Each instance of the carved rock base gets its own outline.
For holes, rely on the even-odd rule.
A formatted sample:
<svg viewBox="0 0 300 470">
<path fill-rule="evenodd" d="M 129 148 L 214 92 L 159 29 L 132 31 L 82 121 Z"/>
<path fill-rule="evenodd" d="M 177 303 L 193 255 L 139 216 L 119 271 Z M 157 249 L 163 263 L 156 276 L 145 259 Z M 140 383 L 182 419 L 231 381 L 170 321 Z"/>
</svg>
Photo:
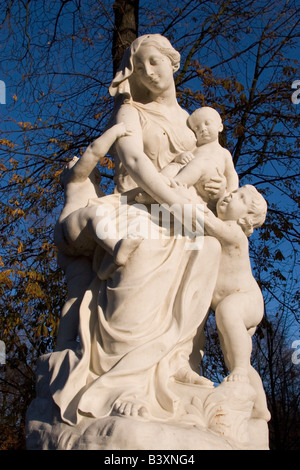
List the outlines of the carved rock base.
<svg viewBox="0 0 300 470">
<path fill-rule="evenodd" d="M 268 426 L 265 420 L 251 418 L 254 390 L 248 384 L 224 382 L 215 388 L 205 388 L 174 382 L 173 387 L 180 395 L 185 397 L 180 404 L 177 421 L 167 422 L 150 421 L 146 419 L 115 415 L 100 419 L 83 416 L 78 425 L 72 426 L 62 422 L 58 408 L 51 398 L 49 391 L 49 378 L 45 370 L 39 369 L 37 380 L 37 398 L 33 400 L 28 410 L 26 427 L 27 435 L 27 449 L 32 450 L 212 450 L 268 450 Z M 181 394 L 184 387 L 185 394 Z"/>
</svg>

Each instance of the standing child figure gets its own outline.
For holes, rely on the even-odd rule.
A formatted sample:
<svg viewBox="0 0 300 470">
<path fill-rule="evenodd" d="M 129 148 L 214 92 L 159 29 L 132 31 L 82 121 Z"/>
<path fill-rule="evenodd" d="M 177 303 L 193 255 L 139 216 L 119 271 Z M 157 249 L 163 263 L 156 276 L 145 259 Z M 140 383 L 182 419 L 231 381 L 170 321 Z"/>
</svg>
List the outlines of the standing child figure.
<svg viewBox="0 0 300 470">
<path fill-rule="evenodd" d="M 264 313 L 264 303 L 261 291 L 253 276 L 249 257 L 248 238 L 255 228 L 262 225 L 266 217 L 267 205 L 261 194 L 252 185 L 244 185 L 218 201 L 217 206 L 217 217 L 207 208 L 205 212 L 204 225 L 206 233 L 218 239 L 222 249 L 218 276 L 212 300 L 212 308 L 215 312 L 216 321 L 225 362 L 230 372 L 224 381 L 250 382 L 257 394 L 253 412 L 253 417 L 269 420 L 270 416 L 267 406 L 263 386 L 259 375 L 251 365 L 252 336 Z"/>
</svg>

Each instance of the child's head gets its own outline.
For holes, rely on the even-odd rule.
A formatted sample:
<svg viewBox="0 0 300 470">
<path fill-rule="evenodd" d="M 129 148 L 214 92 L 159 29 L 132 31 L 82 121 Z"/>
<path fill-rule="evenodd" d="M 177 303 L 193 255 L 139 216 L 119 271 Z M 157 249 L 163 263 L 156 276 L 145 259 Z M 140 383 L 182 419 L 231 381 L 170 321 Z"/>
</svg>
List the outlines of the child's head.
<svg viewBox="0 0 300 470">
<path fill-rule="evenodd" d="M 195 134 L 197 139 L 197 145 L 202 145 L 219 139 L 218 138 L 219 132 L 223 131 L 223 126 L 220 114 L 214 109 L 210 107 L 203 107 L 196 110 L 189 116 L 188 120 L 188 124 Z"/>
<path fill-rule="evenodd" d="M 223 220 L 235 220 L 241 227 L 248 238 L 251 235 L 254 229 L 261 226 L 265 221 L 267 210 L 267 203 L 263 197 L 253 185 L 245 185 L 229 194 L 217 203 L 217 212 L 219 217 Z"/>
</svg>

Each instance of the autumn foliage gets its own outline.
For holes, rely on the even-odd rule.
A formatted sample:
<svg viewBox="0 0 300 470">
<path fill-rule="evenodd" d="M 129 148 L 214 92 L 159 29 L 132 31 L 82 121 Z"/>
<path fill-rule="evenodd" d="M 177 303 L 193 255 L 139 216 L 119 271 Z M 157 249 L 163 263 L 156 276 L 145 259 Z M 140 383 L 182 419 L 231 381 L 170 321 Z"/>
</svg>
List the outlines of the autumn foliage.
<svg viewBox="0 0 300 470">
<path fill-rule="evenodd" d="M 299 20 L 297 1 L 212 1 L 128 2 L 124 11 L 124 1 L 108 2 L 67 0 L 63 2 L 23 2 L 15 0 L 0 5 L 1 80 L 6 82 L 6 105 L 0 105 L 0 203 L 1 207 L 0 254 L 0 339 L 6 344 L 6 364 L 0 365 L 0 449 L 20 449 L 25 447 L 24 432 L 26 410 L 34 395 L 34 374 L 36 358 L 54 349 L 60 314 L 66 295 L 64 277 L 56 262 L 56 249 L 53 243 L 53 227 L 62 206 L 63 196 L 59 177 L 63 167 L 74 155 L 80 156 L 90 142 L 100 135 L 109 123 L 114 104 L 108 93 L 108 87 L 121 56 L 132 35 L 153 32 L 166 35 L 181 54 L 181 67 L 175 78 L 179 103 L 191 112 L 202 105 L 214 106 L 220 113 L 225 126 L 220 142 L 230 150 L 242 184 L 253 183 L 265 196 L 269 204 L 267 221 L 251 242 L 251 255 L 255 275 L 263 290 L 266 309 L 265 319 L 258 331 L 255 359 L 260 365 L 267 364 L 263 372 L 267 384 L 272 383 L 274 356 L 269 355 L 268 341 L 275 341 L 277 329 L 271 326 L 280 317 L 285 338 L 299 333 L 299 292 L 297 282 L 297 253 L 299 238 L 299 140 L 298 135 L 299 109 L 291 101 L 291 83 L 298 78 L 297 47 Z M 285 402 L 276 400 L 278 381 L 274 381 L 273 389 L 268 389 L 273 415 L 287 415 L 291 407 L 299 420 L 299 399 L 291 385 L 285 389 Z M 113 190 L 114 161 L 110 154 L 98 163 L 102 178 L 101 187 L 107 194 Z M 207 373 L 218 376 L 224 365 L 217 359 L 218 349 L 210 331 Z M 286 448 L 299 446 L 300 438 L 297 434 L 292 443 L 285 443 Z M 290 357 L 288 340 L 280 357 Z M 290 375 L 296 372 L 286 359 Z M 283 426 L 282 421 L 276 426 L 283 433 Z M 274 421 L 273 435 L 277 435 Z"/>
</svg>

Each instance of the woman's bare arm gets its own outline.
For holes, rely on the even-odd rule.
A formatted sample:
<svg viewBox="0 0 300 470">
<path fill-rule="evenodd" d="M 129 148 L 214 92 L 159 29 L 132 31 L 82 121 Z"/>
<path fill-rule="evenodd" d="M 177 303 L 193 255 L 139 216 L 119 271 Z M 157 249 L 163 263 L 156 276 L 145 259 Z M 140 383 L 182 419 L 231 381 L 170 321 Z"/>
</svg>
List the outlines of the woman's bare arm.
<svg viewBox="0 0 300 470">
<path fill-rule="evenodd" d="M 161 204 L 165 203 L 170 206 L 175 203 L 182 205 L 189 202 L 187 199 L 183 198 L 180 190 L 176 187 L 171 188 L 171 186 L 167 184 L 166 179 L 155 167 L 144 151 L 143 146 L 142 131 L 139 119 L 138 112 L 129 104 L 121 107 L 117 115 L 117 122 L 124 122 L 126 127 L 131 129 L 132 133 L 130 136 L 122 137 L 117 141 L 116 148 L 121 161 L 136 184 L 153 197 L 154 200 Z"/>
</svg>

